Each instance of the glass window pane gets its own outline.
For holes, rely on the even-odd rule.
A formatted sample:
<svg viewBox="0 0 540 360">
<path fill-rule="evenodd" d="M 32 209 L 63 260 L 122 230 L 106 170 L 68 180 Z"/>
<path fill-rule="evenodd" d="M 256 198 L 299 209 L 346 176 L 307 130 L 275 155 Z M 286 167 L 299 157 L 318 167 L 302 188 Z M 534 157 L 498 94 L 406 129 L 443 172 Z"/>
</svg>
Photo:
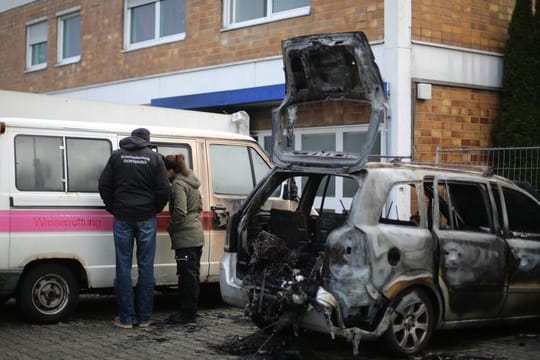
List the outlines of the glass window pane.
<svg viewBox="0 0 540 360">
<path fill-rule="evenodd" d="M 131 31 L 130 42 L 133 43 L 149 40 L 155 38 L 155 3 L 151 3 L 140 6 L 131 8 Z"/>
<path fill-rule="evenodd" d="M 80 55 L 80 15 L 76 15 L 68 18 L 64 20 L 63 33 L 63 57 L 66 58 Z"/>
<path fill-rule="evenodd" d="M 266 17 L 266 12 L 267 4 L 266 0 L 235 0 L 233 7 L 233 16 L 234 22 L 238 22 L 265 17 Z"/>
<path fill-rule="evenodd" d="M 185 32 L 185 0 L 161 0 L 160 15 L 160 35 L 161 37 Z"/>
<path fill-rule="evenodd" d="M 302 134 L 302 150 L 323 151 L 336 151 L 336 139 L 335 134 L 326 133 L 326 134 Z M 335 178 L 331 177 L 326 196 L 335 196 Z M 320 186 L 316 196 L 322 196 L 324 191 L 324 187 Z"/>
<path fill-rule="evenodd" d="M 253 164 L 253 168 L 255 177 L 255 181 L 257 182 L 267 174 L 270 169 L 269 165 L 265 162 L 263 158 L 254 150 L 250 148 L 249 150 L 250 152 Z"/>
<path fill-rule="evenodd" d="M 310 2 L 309 0 L 273 0 L 272 9 L 273 13 L 277 12 L 289 10 L 306 6 L 308 6 Z"/>
<path fill-rule="evenodd" d="M 15 139 L 16 177 L 16 186 L 18 190 L 25 191 L 64 191 L 63 174 L 63 169 L 62 138 L 58 137 L 30 136 L 24 135 L 19 135 Z"/>
<path fill-rule="evenodd" d="M 179 144 L 171 145 L 167 144 L 163 145 L 164 144 L 159 144 L 157 149 L 160 154 L 164 156 L 171 155 L 176 155 L 183 154 L 185 161 L 187 167 L 191 169 L 197 171 L 193 168 L 193 164 L 191 152 L 191 147 L 187 144 Z"/>
<path fill-rule="evenodd" d="M 367 132 L 345 132 L 343 135 L 343 140 L 344 152 L 351 153 L 360 154 L 364 145 L 367 140 Z M 374 143 L 372 151 L 369 153 L 372 155 L 381 155 L 381 141 L 380 132 L 378 132 Z"/>
<path fill-rule="evenodd" d="M 324 134 L 302 134 L 302 150 L 323 151 L 336 151 L 336 145 L 335 134 L 328 133 Z"/>
<path fill-rule="evenodd" d="M 266 152 L 270 155 L 272 155 L 273 148 L 273 144 L 274 145 L 272 136 L 264 136 L 264 148 Z M 295 136 L 294 135 L 290 144 L 287 140 L 286 146 L 282 145 L 281 145 L 285 150 L 287 152 L 293 152 L 295 148 L 295 143 L 294 145 L 295 140 Z M 286 137 L 282 138 L 286 140 Z"/>
<path fill-rule="evenodd" d="M 253 178 L 248 151 L 246 146 L 216 145 L 210 145 L 210 164 L 213 189 L 216 194 L 245 195 L 249 193 L 254 186 Z"/>
<path fill-rule="evenodd" d="M 67 154 L 68 176 L 68 191 L 77 192 L 98 192 L 98 179 L 111 153 L 111 146 L 110 142 L 106 140 L 90 139 L 67 139 Z M 90 151 L 93 156 L 88 156 Z"/>
<path fill-rule="evenodd" d="M 363 146 L 367 140 L 367 132 L 362 132 L 357 131 L 353 132 L 343 132 L 343 151 L 347 153 L 360 154 Z M 345 197 L 352 197 L 355 192 L 355 184 L 350 181 L 344 181 L 343 186 L 343 193 Z M 369 154 L 376 155 L 381 155 L 381 141 L 380 132 L 378 132 L 372 150 Z"/>
<path fill-rule="evenodd" d="M 356 180 L 349 178 L 343 178 L 343 197 L 348 198 L 353 198 L 358 188 L 358 184 Z"/>
<path fill-rule="evenodd" d="M 31 65 L 36 65 L 46 63 L 47 57 L 47 42 L 42 42 L 44 43 L 40 43 L 32 45 L 31 50 L 32 51 L 31 58 Z"/>
</svg>

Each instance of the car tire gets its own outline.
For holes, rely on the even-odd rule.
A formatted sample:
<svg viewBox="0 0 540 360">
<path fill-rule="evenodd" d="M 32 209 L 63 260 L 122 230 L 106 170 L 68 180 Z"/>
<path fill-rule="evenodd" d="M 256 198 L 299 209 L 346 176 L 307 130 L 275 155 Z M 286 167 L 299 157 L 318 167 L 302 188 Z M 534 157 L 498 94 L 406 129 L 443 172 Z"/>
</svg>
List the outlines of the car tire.
<svg viewBox="0 0 540 360">
<path fill-rule="evenodd" d="M 78 301 L 79 289 L 79 285 L 72 271 L 66 265 L 49 263 L 47 264 L 40 264 L 29 269 L 22 279 L 17 295 L 17 306 L 21 314 L 30 322 L 41 324 L 53 324 L 65 319 L 75 310 Z"/>
<path fill-rule="evenodd" d="M 414 289 L 399 296 L 393 304 L 397 315 L 390 324 L 388 330 L 383 334 L 383 339 L 388 347 L 389 352 L 395 355 L 411 355 L 416 354 L 425 348 L 430 340 L 435 326 L 433 304 L 428 295 L 420 289 Z"/>
</svg>

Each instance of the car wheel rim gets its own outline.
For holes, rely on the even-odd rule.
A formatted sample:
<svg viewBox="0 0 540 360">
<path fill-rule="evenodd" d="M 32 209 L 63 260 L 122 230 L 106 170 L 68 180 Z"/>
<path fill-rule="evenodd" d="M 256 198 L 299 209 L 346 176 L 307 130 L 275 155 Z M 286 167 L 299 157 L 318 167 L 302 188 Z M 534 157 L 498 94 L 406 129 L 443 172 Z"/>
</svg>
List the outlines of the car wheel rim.
<svg viewBox="0 0 540 360">
<path fill-rule="evenodd" d="M 60 276 L 52 274 L 48 274 L 41 277 L 36 281 L 32 289 L 32 301 L 35 308 L 41 313 L 49 315 L 53 315 L 59 313 L 65 308 L 69 298 L 69 288 L 67 282 Z"/>
<path fill-rule="evenodd" d="M 397 316 L 392 326 L 392 331 L 397 342 L 401 348 L 408 352 L 414 351 L 419 348 L 426 338 L 429 328 L 429 314 L 427 306 L 422 302 L 417 302 L 406 307 L 402 313 Z"/>
</svg>

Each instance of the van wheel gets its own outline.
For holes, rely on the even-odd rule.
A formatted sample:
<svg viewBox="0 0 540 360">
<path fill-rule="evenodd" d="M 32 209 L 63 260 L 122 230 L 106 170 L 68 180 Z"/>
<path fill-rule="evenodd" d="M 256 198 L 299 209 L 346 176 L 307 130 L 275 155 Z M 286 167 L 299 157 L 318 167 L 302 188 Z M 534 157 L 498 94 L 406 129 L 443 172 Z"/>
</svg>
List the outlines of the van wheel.
<svg viewBox="0 0 540 360">
<path fill-rule="evenodd" d="M 415 354 L 424 349 L 427 345 L 433 332 L 435 323 L 434 318 L 433 304 L 427 294 L 418 288 L 400 295 L 396 300 L 395 305 L 396 316 L 385 333 L 383 338 L 392 353 L 402 355 L 410 355 Z"/>
<path fill-rule="evenodd" d="M 28 270 L 21 282 L 17 296 L 17 305 L 22 315 L 29 321 L 41 324 L 49 324 L 56 323 L 66 318 L 75 310 L 78 300 L 79 286 L 73 273 L 68 267 L 60 264 L 40 264 Z"/>
</svg>

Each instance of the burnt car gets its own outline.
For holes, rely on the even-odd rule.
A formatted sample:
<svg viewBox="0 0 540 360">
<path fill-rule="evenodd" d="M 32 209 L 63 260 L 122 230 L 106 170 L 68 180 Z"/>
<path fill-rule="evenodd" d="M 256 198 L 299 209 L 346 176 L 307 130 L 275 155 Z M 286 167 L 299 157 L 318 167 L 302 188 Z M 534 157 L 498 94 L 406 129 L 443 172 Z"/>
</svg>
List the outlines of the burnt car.
<svg viewBox="0 0 540 360">
<path fill-rule="evenodd" d="M 258 184 L 238 212 L 229 219 L 225 252 L 220 265 L 220 287 L 223 300 L 243 308 L 260 328 L 273 332 L 304 329 L 347 338 L 357 354 L 360 341 L 380 339 L 389 344 L 385 348 L 396 354 L 411 355 L 424 349 L 435 329 L 538 317 L 540 313 L 540 204 L 535 196 L 508 180 L 494 175 L 487 169 L 457 169 L 400 162 L 369 162 L 368 158 L 385 111 L 383 84 L 368 43 L 363 33 L 354 32 L 300 37 L 284 41 L 283 49 L 286 77 L 286 97 L 273 114 L 274 158 L 276 165 Z M 359 140 L 359 152 L 291 151 L 290 139 L 303 116 L 312 117 L 330 110 L 344 117 L 354 116 L 370 128 Z"/>
</svg>

